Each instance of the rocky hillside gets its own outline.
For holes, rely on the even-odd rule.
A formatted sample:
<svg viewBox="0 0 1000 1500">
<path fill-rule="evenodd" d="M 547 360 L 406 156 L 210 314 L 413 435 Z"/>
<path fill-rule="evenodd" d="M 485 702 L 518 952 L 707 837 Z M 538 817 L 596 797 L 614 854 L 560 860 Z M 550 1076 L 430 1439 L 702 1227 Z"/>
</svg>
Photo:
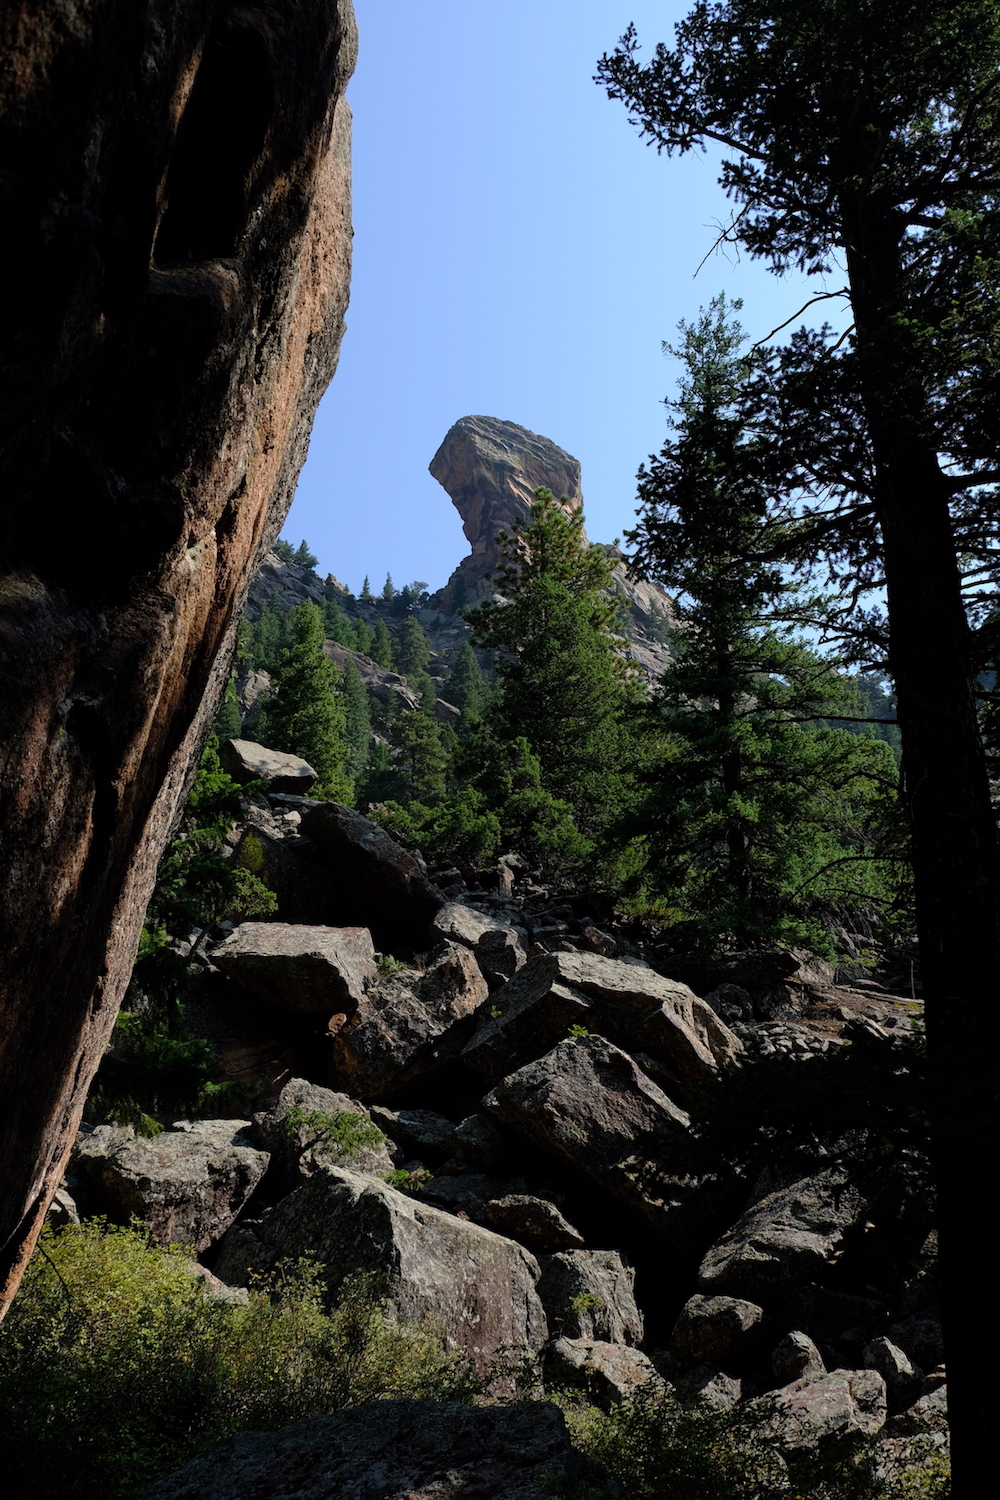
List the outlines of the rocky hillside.
<svg viewBox="0 0 1000 1500">
<path fill-rule="evenodd" d="M 471 889 L 459 869 L 429 869 L 355 811 L 308 797 L 310 770 L 294 758 L 257 756 L 252 768 L 271 789 L 248 805 L 228 839 L 233 858 L 256 869 L 278 897 L 274 920 L 227 924 L 188 944 L 187 1020 L 215 1049 L 219 1078 L 244 1082 L 253 1101 L 243 1118 L 175 1123 L 151 1142 L 95 1117 L 78 1138 L 62 1211 L 139 1216 L 154 1237 L 197 1245 L 202 1263 L 228 1288 L 300 1255 L 322 1262 L 333 1290 L 353 1271 L 378 1271 L 400 1316 L 434 1319 L 449 1349 L 462 1352 L 499 1395 L 514 1390 L 512 1360 L 605 1406 L 644 1386 L 694 1391 L 721 1409 L 770 1398 L 774 1442 L 793 1455 L 843 1436 L 942 1431 L 944 1402 L 933 1249 L 925 1201 L 903 1192 L 880 1154 L 877 1126 L 830 1107 L 855 1078 L 904 1079 L 916 1062 L 909 974 L 837 985 L 834 970 L 787 951 L 733 957 L 717 965 L 672 957 L 612 921 L 598 899 L 539 885 L 517 858 L 504 858 Z M 776 1087 L 793 1097 L 807 1087 L 807 1140 L 761 1134 L 756 1153 L 746 1148 Z M 706 1102 L 742 1088 L 746 1114 L 714 1137 Z M 356 1123 L 324 1144 L 316 1116 Z M 205 1470 L 194 1468 L 185 1483 L 204 1494 Z"/>
</svg>

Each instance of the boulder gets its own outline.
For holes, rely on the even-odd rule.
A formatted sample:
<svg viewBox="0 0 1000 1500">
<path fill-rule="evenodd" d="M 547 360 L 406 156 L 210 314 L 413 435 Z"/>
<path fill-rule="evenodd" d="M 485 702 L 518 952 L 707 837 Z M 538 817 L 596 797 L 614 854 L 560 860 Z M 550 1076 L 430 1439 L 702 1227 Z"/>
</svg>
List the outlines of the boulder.
<svg viewBox="0 0 1000 1500">
<path fill-rule="evenodd" d="M 740 1378 L 729 1373 L 711 1362 L 704 1361 L 687 1370 L 679 1383 L 688 1395 L 719 1409 L 730 1410 L 743 1398 L 743 1383 Z"/>
<path fill-rule="evenodd" d="M 398 1147 L 405 1157 L 417 1157 L 432 1165 L 438 1164 L 451 1155 L 456 1127 L 453 1121 L 432 1111 L 417 1109 L 395 1110 L 375 1105 L 370 1111 L 371 1118 Z"/>
<path fill-rule="evenodd" d="M 869 1342 L 864 1351 L 864 1367 L 876 1370 L 885 1380 L 889 1400 L 895 1410 L 910 1406 L 920 1395 L 925 1373 L 900 1348 L 883 1335 Z"/>
<path fill-rule="evenodd" d="M 641 1387 L 651 1383 L 661 1388 L 664 1384 L 647 1356 L 639 1350 L 626 1346 L 595 1340 L 560 1337 L 551 1343 L 546 1363 L 550 1374 L 558 1383 L 570 1383 L 583 1388 L 593 1403 L 606 1408 L 630 1397 Z"/>
<path fill-rule="evenodd" d="M 625 1054 L 602 1037 L 593 1035 L 563 1041 L 544 1057 L 525 1066 L 496 1086 L 483 1100 L 484 1108 L 551 1158 L 576 1170 L 660 1226 L 666 1211 L 660 1196 L 661 1178 L 655 1163 L 663 1138 L 687 1127 L 689 1118 Z"/>
<path fill-rule="evenodd" d="M 424 1084 L 457 1061 L 475 1023 L 476 1012 L 488 998 L 489 990 L 471 952 L 458 944 L 440 944 L 423 976 L 411 973 L 384 981 L 369 992 L 353 1016 L 345 1017 L 334 1037 L 330 1081 L 367 1100 L 384 1100 L 418 1079 Z"/>
<path fill-rule="evenodd" d="M 324 654 L 342 671 L 347 662 L 352 662 L 357 669 L 368 692 L 382 704 L 393 702 L 398 707 L 408 711 L 416 711 L 420 705 L 419 695 L 414 691 L 405 677 L 381 667 L 369 658 L 334 641 L 324 641 Z"/>
<path fill-rule="evenodd" d="M 782 1339 L 772 1352 L 770 1359 L 771 1371 L 778 1385 L 785 1386 L 799 1380 L 820 1378 L 827 1373 L 824 1362 L 819 1350 L 811 1338 L 801 1331 L 793 1330 Z"/>
<path fill-rule="evenodd" d="M 518 933 L 498 920 L 461 903 L 454 902 L 446 905 L 439 911 L 432 924 L 432 932 L 441 938 L 462 944 L 474 951 L 481 971 L 489 981 L 504 982 L 527 962 L 524 946 Z"/>
<path fill-rule="evenodd" d="M 464 1118 L 455 1129 L 453 1140 L 454 1155 L 457 1160 L 486 1173 L 499 1173 L 509 1169 L 511 1162 L 512 1140 L 489 1115 L 481 1111 Z"/>
<path fill-rule="evenodd" d="M 699 1288 L 710 1295 L 725 1294 L 766 1303 L 796 1282 L 807 1282 L 819 1276 L 838 1257 L 845 1234 L 864 1207 L 862 1195 L 840 1170 L 830 1170 L 769 1194 L 749 1209 L 707 1252 L 698 1271 Z"/>
<path fill-rule="evenodd" d="M 613 1344 L 636 1345 L 643 1339 L 644 1323 L 634 1297 L 635 1271 L 617 1250 L 570 1250 L 542 1257 L 538 1290 L 553 1333 L 572 1339 L 596 1340 Z"/>
<path fill-rule="evenodd" d="M 103 1125 L 79 1137 L 72 1157 L 75 1174 L 86 1182 L 102 1209 L 121 1224 L 137 1217 L 156 1241 L 190 1246 L 202 1252 L 223 1235 L 238 1216 L 265 1173 L 270 1158 L 267 1152 L 256 1148 L 248 1134 L 249 1120 L 205 1120 L 177 1123 L 154 1139 L 136 1138 L 131 1128 Z"/>
<path fill-rule="evenodd" d="M 833 1439 L 873 1436 L 885 1425 L 887 1408 L 885 1382 L 877 1372 L 870 1370 L 836 1370 L 819 1378 L 805 1377 L 759 1400 L 763 1414 L 762 1434 L 771 1438 L 787 1453 L 807 1451 Z"/>
<path fill-rule="evenodd" d="M 147 1492 L 144 1500 L 403 1500 L 538 1500 L 543 1479 L 547 1484 L 582 1485 L 599 1478 L 571 1443 L 562 1413 L 553 1404 L 524 1401 L 501 1406 L 473 1406 L 427 1400 L 389 1400 L 369 1403 L 326 1416 L 307 1419 L 277 1432 L 245 1432 L 212 1447 Z"/>
<path fill-rule="evenodd" d="M 488 1200 L 483 1205 L 480 1216 L 490 1228 L 521 1243 L 537 1254 L 577 1248 L 584 1245 L 584 1238 L 562 1215 L 554 1204 L 544 1199 L 524 1194 L 509 1194 L 502 1197 Z"/>
<path fill-rule="evenodd" d="M 413 1199 L 380 1182 L 353 1172 L 323 1166 L 305 1183 L 256 1222 L 240 1224 L 227 1236 L 215 1271 L 228 1284 L 245 1285 L 253 1271 L 269 1271 L 279 1260 L 309 1257 L 325 1266 L 333 1291 L 351 1274 L 366 1272 L 384 1278 L 391 1308 L 398 1316 L 414 1320 L 431 1319 L 440 1330 L 448 1350 L 463 1352 L 478 1373 L 486 1373 L 502 1348 L 537 1354 L 547 1338 L 547 1323 L 534 1287 L 540 1271 L 535 1258 L 522 1246 L 480 1226 Z"/>
<path fill-rule="evenodd" d="M 431 931 L 437 941 L 443 940 L 461 944 L 474 950 L 480 938 L 486 933 L 503 929 L 503 924 L 495 919 L 459 902 L 449 902 L 440 908 L 431 924 Z"/>
<path fill-rule="evenodd" d="M 280 1008 L 294 1011 L 328 1013 L 353 1013 L 364 999 L 368 984 L 375 979 L 377 971 L 370 932 L 365 928 L 339 928 L 248 921 L 210 952 L 213 964 L 243 987 Z"/>
<path fill-rule="evenodd" d="M 364 1175 L 384 1176 L 393 1170 L 394 1162 L 384 1140 L 366 1139 L 380 1128 L 361 1104 L 343 1095 L 296 1077 L 285 1085 L 269 1110 L 254 1115 L 248 1133 L 254 1143 L 271 1156 L 270 1178 L 285 1192 L 291 1192 L 322 1165 L 341 1166 Z M 344 1128 L 341 1142 L 327 1141 L 315 1144 L 317 1129 L 309 1125 L 289 1126 L 285 1118 L 293 1108 L 306 1113 L 340 1117 Z M 352 1133 L 347 1116 L 351 1116 L 362 1129 Z"/>
<path fill-rule="evenodd" d="M 230 739 L 222 742 L 218 753 L 223 770 L 242 786 L 257 781 L 265 782 L 269 792 L 306 795 L 319 780 L 316 771 L 301 757 L 269 749 L 252 741 L 240 739 Z"/>
<path fill-rule="evenodd" d="M 465 1061 L 491 1083 L 552 1047 L 574 1024 L 599 1033 L 629 1052 L 639 1049 L 657 1059 L 677 1084 L 692 1084 L 738 1056 L 743 1046 L 708 1006 L 683 985 L 642 966 L 577 951 L 536 954 L 506 985 L 500 998 L 501 1015 L 485 1018 L 466 1048 Z"/>
<path fill-rule="evenodd" d="M 304 814 L 301 829 L 322 851 L 344 901 L 350 904 L 367 926 L 393 934 L 393 940 L 420 949 L 427 948 L 431 921 L 445 901 L 438 890 L 430 884 L 416 858 L 401 848 L 385 831 L 353 810 L 334 803 L 323 803 Z"/>
<path fill-rule="evenodd" d="M 763 1309 L 751 1302 L 728 1296 L 707 1296 L 696 1294 L 687 1301 L 673 1329 L 670 1344 L 671 1351 L 677 1359 L 690 1364 L 708 1361 L 723 1364 L 733 1357 L 742 1354 L 759 1339 L 765 1319 Z"/>
</svg>

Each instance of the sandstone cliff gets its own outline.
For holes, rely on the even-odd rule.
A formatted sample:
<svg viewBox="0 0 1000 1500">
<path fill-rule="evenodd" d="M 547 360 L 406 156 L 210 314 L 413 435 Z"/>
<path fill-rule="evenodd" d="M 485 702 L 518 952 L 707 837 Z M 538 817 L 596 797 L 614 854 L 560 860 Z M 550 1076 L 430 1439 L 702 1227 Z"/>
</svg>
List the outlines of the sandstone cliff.
<svg viewBox="0 0 1000 1500">
<path fill-rule="evenodd" d="M 3 271 L 8 294 L 0 398 L 5 557 L 0 582 L 0 646 L 6 676 L 0 735 L 4 979 L 0 1011 L 0 1279 L 9 1298 L 59 1175 L 133 962 L 143 912 L 195 751 L 215 707 L 248 574 L 280 527 L 306 448 L 314 408 L 336 365 L 349 284 L 349 112 L 342 98 L 357 40 L 349 0 L 47 0 L 12 3 L 0 14 Z"/>
</svg>

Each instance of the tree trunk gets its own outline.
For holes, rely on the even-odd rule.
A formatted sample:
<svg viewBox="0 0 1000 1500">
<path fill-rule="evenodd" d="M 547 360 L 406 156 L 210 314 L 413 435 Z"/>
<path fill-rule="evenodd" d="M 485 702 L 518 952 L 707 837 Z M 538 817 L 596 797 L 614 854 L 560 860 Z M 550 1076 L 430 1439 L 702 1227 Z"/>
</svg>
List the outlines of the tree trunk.
<svg viewBox="0 0 1000 1500">
<path fill-rule="evenodd" d="M 993 1459 L 993 1353 L 1000 1338 L 1000 1315 L 989 1298 L 969 1327 L 968 1280 L 983 1232 L 983 1163 L 997 1153 L 1000 1081 L 994 1032 L 1000 980 L 1000 855 L 974 696 L 969 631 L 963 604 L 947 491 L 921 404 L 915 398 L 915 368 L 891 314 L 905 304 L 905 290 L 892 236 L 884 226 L 864 226 L 847 240 L 865 400 L 876 467 L 876 506 L 882 532 L 890 630 L 890 652 L 903 745 L 905 793 L 912 830 L 916 903 L 929 1051 L 934 1085 L 931 1107 L 950 1418 L 954 1441 L 954 1495 L 973 1496 Z"/>
</svg>

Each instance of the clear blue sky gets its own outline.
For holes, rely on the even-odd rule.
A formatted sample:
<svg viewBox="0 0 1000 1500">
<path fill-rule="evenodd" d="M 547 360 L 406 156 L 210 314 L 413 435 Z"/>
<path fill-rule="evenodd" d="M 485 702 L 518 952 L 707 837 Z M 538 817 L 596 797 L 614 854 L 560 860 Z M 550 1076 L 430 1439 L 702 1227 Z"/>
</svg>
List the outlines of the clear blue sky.
<svg viewBox="0 0 1000 1500">
<path fill-rule="evenodd" d="M 660 344 L 721 289 L 744 300 L 742 320 L 752 338 L 761 338 L 823 286 L 771 275 L 761 264 L 715 254 L 694 277 L 728 211 L 713 161 L 694 154 L 671 160 L 642 145 L 624 110 L 591 81 L 597 62 L 633 19 L 645 44 L 673 40 L 673 25 L 689 8 L 672 0 L 404 0 L 356 0 L 361 56 L 348 96 L 354 111 L 354 278 L 340 368 L 319 410 L 306 467 L 283 535 L 314 547 L 322 575 L 330 570 L 357 592 L 366 572 L 378 590 L 388 570 L 398 586 L 418 578 L 438 588 L 468 548 L 455 510 L 426 467 L 452 422 L 470 413 L 513 420 L 554 440 L 581 460 L 588 533 L 607 542 L 633 522 L 636 468 L 666 437 L 664 400 L 675 373 Z M 809 321 L 835 320 L 835 302 L 811 311 Z"/>
</svg>

